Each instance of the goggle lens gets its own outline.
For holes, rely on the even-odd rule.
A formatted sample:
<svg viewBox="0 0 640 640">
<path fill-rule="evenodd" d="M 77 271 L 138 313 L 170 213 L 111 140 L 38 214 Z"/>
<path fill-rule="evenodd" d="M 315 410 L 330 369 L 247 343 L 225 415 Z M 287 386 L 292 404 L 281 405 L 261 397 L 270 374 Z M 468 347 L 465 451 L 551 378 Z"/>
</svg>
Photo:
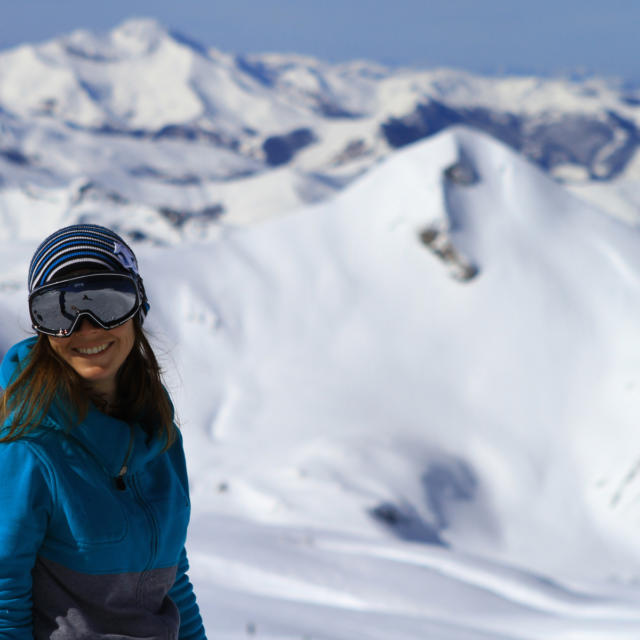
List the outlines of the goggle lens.
<svg viewBox="0 0 640 640">
<path fill-rule="evenodd" d="M 141 301 L 137 285 L 132 277 L 122 274 L 113 273 L 82 276 L 50 284 L 32 293 L 29 298 L 29 306 L 31 318 L 34 327 L 38 332 L 63 337 L 71 334 L 81 316 L 86 316 L 104 328 L 110 329 L 122 324 L 135 315 L 141 305 Z"/>
</svg>

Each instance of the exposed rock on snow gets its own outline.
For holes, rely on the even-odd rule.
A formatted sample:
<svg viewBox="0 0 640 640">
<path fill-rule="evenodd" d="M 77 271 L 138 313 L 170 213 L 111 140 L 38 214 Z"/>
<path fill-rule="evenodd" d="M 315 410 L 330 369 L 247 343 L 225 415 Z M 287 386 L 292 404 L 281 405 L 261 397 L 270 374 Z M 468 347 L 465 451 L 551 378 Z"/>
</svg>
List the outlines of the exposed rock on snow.
<svg viewBox="0 0 640 640">
<path fill-rule="evenodd" d="M 478 275 L 478 268 L 474 265 L 470 264 L 457 250 L 454 246 L 447 232 L 435 226 L 430 226 L 420 232 L 419 236 L 422 243 L 427 247 L 440 259 L 445 263 L 451 276 L 456 279 L 465 282 L 470 280 Z"/>
</svg>

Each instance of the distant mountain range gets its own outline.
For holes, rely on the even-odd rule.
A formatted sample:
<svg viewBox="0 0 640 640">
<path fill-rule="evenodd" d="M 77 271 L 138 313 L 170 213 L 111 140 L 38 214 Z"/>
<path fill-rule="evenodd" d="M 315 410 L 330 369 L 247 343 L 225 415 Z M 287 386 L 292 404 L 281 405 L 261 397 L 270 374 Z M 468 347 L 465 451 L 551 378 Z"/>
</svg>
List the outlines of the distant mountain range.
<svg viewBox="0 0 640 640">
<path fill-rule="evenodd" d="M 507 143 L 559 179 L 576 185 L 640 181 L 640 90 L 600 78 L 569 81 L 531 77 L 483 77 L 452 70 L 391 69 L 362 61 L 333 65 L 303 56 L 274 54 L 240 56 L 209 49 L 150 20 L 136 18 L 103 35 L 81 30 L 43 44 L 22 46 L 0 53 L 0 214 L 11 215 L 22 206 L 40 209 L 47 222 L 105 217 L 130 235 L 168 241 L 186 235 L 207 235 L 218 220 L 238 225 L 274 215 L 330 196 L 392 151 L 455 125 L 468 125 Z"/>
</svg>

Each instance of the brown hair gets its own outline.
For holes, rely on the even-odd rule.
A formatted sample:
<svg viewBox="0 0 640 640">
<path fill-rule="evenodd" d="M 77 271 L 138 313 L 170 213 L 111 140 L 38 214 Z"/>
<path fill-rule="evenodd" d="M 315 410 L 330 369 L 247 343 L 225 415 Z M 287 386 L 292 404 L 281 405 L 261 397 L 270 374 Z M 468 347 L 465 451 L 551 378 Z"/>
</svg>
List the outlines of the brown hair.
<svg viewBox="0 0 640 640">
<path fill-rule="evenodd" d="M 68 430 L 85 419 L 92 400 L 100 409 L 100 400 L 91 395 L 82 378 L 51 348 L 47 335 L 39 334 L 26 363 L 16 378 L 5 390 L 0 400 L 0 420 L 3 424 L 11 417 L 10 425 L 0 442 L 16 440 L 37 428 L 41 420 L 53 403 L 62 410 Z M 159 364 L 137 316 L 134 319 L 134 346 L 118 372 L 117 389 L 118 406 L 113 415 L 127 422 L 139 422 L 148 434 L 165 439 L 165 450 L 176 440 L 176 428 L 173 421 L 173 408 L 162 382 Z"/>
</svg>

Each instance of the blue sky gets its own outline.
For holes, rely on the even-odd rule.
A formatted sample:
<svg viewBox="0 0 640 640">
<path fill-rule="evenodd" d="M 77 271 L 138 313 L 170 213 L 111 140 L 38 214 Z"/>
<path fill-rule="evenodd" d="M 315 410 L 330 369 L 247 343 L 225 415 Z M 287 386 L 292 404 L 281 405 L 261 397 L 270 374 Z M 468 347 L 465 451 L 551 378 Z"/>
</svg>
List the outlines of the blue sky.
<svg viewBox="0 0 640 640">
<path fill-rule="evenodd" d="M 207 45 L 231 52 L 291 51 L 308 54 L 332 61 L 360 58 L 376 60 L 386 64 L 420 66 L 443 65 L 490 73 L 505 72 L 565 73 L 587 71 L 640 81 L 638 30 L 640 23 L 640 0 L 634 0 L 417 0 L 105 0 L 99 3 L 88 0 L 1 0 L 0 45 L 2 49 L 25 42 L 38 42 L 81 27 L 105 31 L 132 16 L 154 17 L 165 25 Z"/>
</svg>

